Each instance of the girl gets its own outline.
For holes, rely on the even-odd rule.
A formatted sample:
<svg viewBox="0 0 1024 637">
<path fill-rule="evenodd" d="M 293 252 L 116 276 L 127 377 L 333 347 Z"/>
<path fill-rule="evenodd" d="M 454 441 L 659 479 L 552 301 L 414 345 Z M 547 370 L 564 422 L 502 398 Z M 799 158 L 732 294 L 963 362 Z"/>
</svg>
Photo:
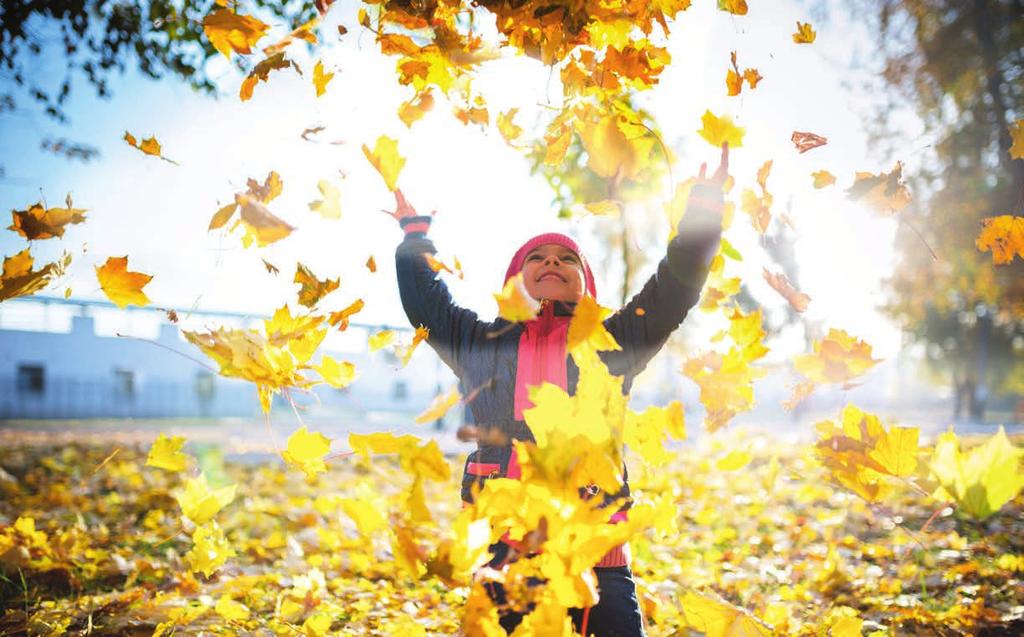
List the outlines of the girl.
<svg viewBox="0 0 1024 637">
<path fill-rule="evenodd" d="M 523 418 L 523 410 L 529 408 L 528 387 L 550 382 L 574 394 L 580 370 L 567 354 L 567 331 L 574 307 L 586 293 L 596 297 L 596 286 L 591 269 L 574 240 L 557 232 L 538 235 L 525 243 L 513 254 L 505 275 L 505 282 L 522 271 L 526 291 L 542 305 L 535 319 L 513 325 L 500 317 L 490 322 L 479 320 L 477 314 L 454 304 L 446 287 L 422 255 L 437 253 L 427 234 L 433 216 L 418 215 L 399 190 L 395 191 L 397 210 L 391 214 L 406 233 L 396 252 L 396 269 L 402 303 L 411 325 L 429 328 L 428 342 L 459 379 L 464 388 L 478 391 L 470 404 L 476 428 L 477 449 L 468 456 L 462 480 L 462 499 L 471 503 L 474 489 L 492 477 L 521 477 L 512 440 L 535 441 Z M 599 353 L 611 373 L 624 377 L 623 390 L 627 394 L 633 379 L 646 365 L 697 302 L 721 235 L 722 186 L 728 171 L 728 146 L 723 144 L 720 166 L 709 180 L 706 176 L 706 165 L 702 165 L 675 236 L 655 272 L 636 296 L 603 323 L 623 349 Z M 577 632 L 585 625 L 589 633 L 601 637 L 643 637 L 643 622 L 631 574 L 627 544 L 611 550 L 594 568 L 600 597 L 596 607 L 570 610 Z M 511 633 L 524 616 L 505 607 L 504 593 L 498 586 L 491 594 L 499 608 L 502 626 Z M 627 475 L 618 494 L 603 493 L 603 505 L 617 507 L 616 516 L 624 516 L 631 503 Z M 516 550 L 505 541 L 491 546 L 494 557 L 489 566 L 498 568 L 516 558 Z"/>
</svg>

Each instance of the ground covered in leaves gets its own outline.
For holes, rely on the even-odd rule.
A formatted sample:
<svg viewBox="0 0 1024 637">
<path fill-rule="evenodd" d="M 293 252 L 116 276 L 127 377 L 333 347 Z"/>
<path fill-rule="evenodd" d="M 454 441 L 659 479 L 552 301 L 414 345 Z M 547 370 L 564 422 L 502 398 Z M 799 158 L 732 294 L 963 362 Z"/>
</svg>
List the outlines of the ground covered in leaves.
<svg viewBox="0 0 1024 637">
<path fill-rule="evenodd" d="M 311 482 L 276 459 L 257 462 L 224 462 L 216 452 L 198 455 L 198 466 L 177 473 L 146 466 L 147 449 L 71 444 L 60 448 L 16 444 L 0 451 L 0 564 L 3 613 L 0 634 L 147 634 L 411 635 L 458 633 L 467 587 L 452 587 L 431 574 L 414 579 L 394 560 L 390 498 L 404 489 L 401 469 L 387 457 L 348 456 L 331 460 L 328 471 Z M 1024 498 L 1020 497 L 983 522 L 973 522 L 916 493 L 891 497 L 884 507 L 871 506 L 843 489 L 832 487 L 810 450 L 736 431 L 754 455 L 746 464 L 729 454 L 730 439 L 714 436 L 681 448 L 673 462 L 656 472 L 630 465 L 636 496 L 669 494 L 678 513 L 672 533 L 653 531 L 631 543 L 650 636 L 690 634 L 681 600 L 691 591 L 718 595 L 774 627 L 778 634 L 1017 634 L 1024 629 Z M 234 554 L 207 578 L 183 559 L 193 544 L 174 495 L 198 468 L 214 487 L 237 483 L 237 496 L 216 517 Z M 437 530 L 418 529 L 419 542 L 439 533 L 457 514 L 461 459 L 453 457 L 450 483 L 423 483 Z"/>
</svg>

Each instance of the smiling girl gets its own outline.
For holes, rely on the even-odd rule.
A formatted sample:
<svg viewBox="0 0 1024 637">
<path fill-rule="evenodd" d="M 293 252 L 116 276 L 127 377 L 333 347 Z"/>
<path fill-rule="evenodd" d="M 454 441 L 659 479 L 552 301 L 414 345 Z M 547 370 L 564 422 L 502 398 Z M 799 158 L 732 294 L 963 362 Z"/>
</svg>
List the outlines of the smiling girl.
<svg viewBox="0 0 1024 637">
<path fill-rule="evenodd" d="M 477 449 L 468 456 L 462 480 L 462 501 L 471 503 L 475 489 L 491 477 L 522 478 L 513 440 L 535 441 L 522 415 L 531 405 L 527 390 L 548 381 L 573 394 L 580 372 L 567 352 L 567 333 L 573 310 L 585 294 L 596 298 L 596 285 L 590 266 L 575 241 L 562 233 L 545 233 L 532 238 L 515 251 L 506 270 L 505 282 L 521 272 L 526 291 L 542 307 L 534 319 L 513 325 L 500 317 L 492 321 L 481 321 L 475 312 L 455 305 L 444 283 L 422 255 L 437 253 L 427 234 L 432 216 L 418 214 L 397 189 L 395 217 L 406 234 L 396 251 L 396 269 L 402 303 L 411 325 L 429 328 L 427 341 L 467 388 L 480 388 L 470 405 L 476 424 Z M 603 323 L 622 348 L 599 353 L 611 373 L 623 377 L 623 392 L 627 394 L 633 381 L 697 302 L 711 261 L 718 248 L 721 230 L 722 188 L 728 169 L 728 146 L 723 146 L 720 166 L 711 178 L 706 178 L 706 165 L 702 165 L 676 233 L 658 267 L 639 293 Z M 633 583 L 628 544 L 611 549 L 594 567 L 600 598 L 596 607 L 570 610 L 577 632 L 585 625 L 588 633 L 600 637 L 635 637 L 644 635 L 643 620 Z M 631 503 L 627 474 L 620 492 L 602 494 L 603 506 L 614 506 L 618 512 L 611 519 L 623 519 Z M 510 633 L 521 621 L 524 615 L 508 607 L 500 586 L 491 593 L 498 607 L 502 626 Z M 491 568 L 501 568 L 518 556 L 508 541 L 493 544 Z"/>
</svg>

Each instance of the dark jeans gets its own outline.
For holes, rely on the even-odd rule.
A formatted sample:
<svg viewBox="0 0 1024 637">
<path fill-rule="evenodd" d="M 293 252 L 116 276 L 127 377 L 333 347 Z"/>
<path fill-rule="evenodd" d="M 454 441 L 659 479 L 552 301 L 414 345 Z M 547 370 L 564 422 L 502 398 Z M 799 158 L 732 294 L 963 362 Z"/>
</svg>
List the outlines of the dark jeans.
<svg viewBox="0 0 1024 637">
<path fill-rule="evenodd" d="M 598 604 L 587 611 L 587 636 L 602 637 L 645 637 L 642 617 L 630 568 L 627 566 L 594 568 L 600 597 Z M 499 621 L 503 628 L 510 634 L 523 619 L 524 614 L 508 611 L 500 612 Z M 505 592 L 500 583 L 491 583 L 486 587 L 493 601 L 497 604 L 506 604 Z M 574 608 L 568 611 L 577 632 L 581 632 L 584 613 L 583 609 Z M 490 547 L 496 556 L 489 565 L 497 567 L 503 560 L 508 547 L 503 544 Z M 537 585 L 544 584 L 538 580 Z"/>
</svg>

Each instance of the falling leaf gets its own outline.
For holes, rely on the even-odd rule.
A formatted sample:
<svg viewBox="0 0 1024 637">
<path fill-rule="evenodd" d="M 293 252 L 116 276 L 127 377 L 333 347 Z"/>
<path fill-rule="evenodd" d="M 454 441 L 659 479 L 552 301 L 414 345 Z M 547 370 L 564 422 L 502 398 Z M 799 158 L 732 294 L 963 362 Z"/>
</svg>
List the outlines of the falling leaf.
<svg viewBox="0 0 1024 637">
<path fill-rule="evenodd" d="M 396 354 L 399 358 L 403 366 L 407 365 L 413 353 L 419 344 L 429 337 L 429 329 L 421 325 L 416 328 L 410 345 L 406 346 L 396 346 Z"/>
<path fill-rule="evenodd" d="M 521 271 L 506 282 L 501 292 L 493 295 L 498 304 L 498 313 L 501 318 L 511 322 L 527 321 L 535 318 L 540 308 L 540 303 L 531 297 L 526 290 Z"/>
<path fill-rule="evenodd" d="M 406 126 L 411 128 L 412 124 L 420 119 L 429 111 L 433 108 L 435 100 L 432 93 L 429 89 L 416 94 L 412 99 L 401 104 L 399 108 L 398 114 L 400 118 Z"/>
<path fill-rule="evenodd" d="M 161 433 L 151 447 L 146 462 L 146 466 L 151 466 L 171 471 L 183 471 L 186 467 L 187 457 L 181 450 L 186 441 L 184 437 L 176 436 L 168 438 L 165 434 Z"/>
<path fill-rule="evenodd" d="M 276 54 L 283 51 L 294 42 L 301 40 L 313 45 L 317 45 L 318 39 L 313 30 L 320 24 L 320 16 L 314 16 L 313 18 L 296 28 L 286 36 L 274 44 L 268 46 L 263 49 L 264 54 L 268 56 Z"/>
<path fill-rule="evenodd" d="M 587 203 L 582 206 L 586 212 L 599 216 L 612 216 L 620 214 L 622 209 L 620 202 L 612 199 L 606 199 Z"/>
<path fill-rule="evenodd" d="M 1024 159 L 1024 119 L 1018 119 L 1015 123 L 1010 126 L 1010 131 L 1012 140 L 1012 144 L 1009 150 L 1011 158 L 1016 159 Z"/>
<path fill-rule="evenodd" d="M 12 225 L 7 228 L 13 231 L 30 241 L 47 239 L 55 237 L 63 237 L 67 225 L 85 222 L 85 214 L 86 210 L 73 208 L 70 195 L 67 196 L 67 207 L 45 209 L 41 203 L 33 204 L 23 211 L 12 210 Z"/>
<path fill-rule="evenodd" d="M 238 207 L 238 205 L 235 201 L 218 209 L 211 219 L 208 228 L 209 231 L 213 231 L 222 227 L 229 221 Z"/>
<path fill-rule="evenodd" d="M 364 143 L 362 147 L 363 152 L 368 160 L 382 176 L 389 190 L 394 191 L 397 185 L 397 179 L 406 161 L 398 152 L 397 141 L 382 134 L 377 140 L 372 153 Z"/>
<path fill-rule="evenodd" d="M 910 476 L 916 471 L 919 429 L 893 426 L 887 430 L 876 416 L 865 412 L 849 404 L 841 411 L 839 424 L 829 421 L 819 422 L 816 426 L 819 436 L 815 449 L 816 456 L 831 473 L 834 480 L 870 502 L 877 502 L 889 496 L 894 491 L 890 478 Z"/>
<path fill-rule="evenodd" d="M 376 273 L 377 269 L 376 263 L 373 255 L 370 255 L 365 263 L 365 267 L 369 270 L 370 273 Z"/>
<path fill-rule="evenodd" d="M 324 381 L 333 387 L 340 389 L 347 387 L 354 381 L 357 375 L 355 366 L 352 362 L 343 361 L 339 362 L 329 356 L 325 355 L 321 359 L 321 364 L 314 369 L 320 374 Z"/>
<path fill-rule="evenodd" d="M 791 136 L 791 140 L 800 154 L 804 153 L 810 150 L 826 144 L 828 140 L 825 137 L 809 132 L 794 131 Z"/>
<path fill-rule="evenodd" d="M 341 219 L 340 190 L 327 180 L 319 180 L 317 184 L 318 189 L 321 195 L 321 199 L 309 203 L 308 206 L 310 210 L 319 214 L 326 219 Z"/>
<path fill-rule="evenodd" d="M 741 209 L 748 213 L 751 217 L 754 227 L 763 235 L 766 231 L 771 219 L 770 207 L 773 200 L 772 195 L 768 192 L 766 182 L 772 166 L 772 160 L 768 160 L 759 169 L 757 175 L 757 182 L 761 192 L 760 197 L 751 189 L 747 188 L 743 190 L 741 201 Z"/>
<path fill-rule="evenodd" d="M 814 342 L 813 347 L 814 353 L 796 356 L 793 361 L 796 369 L 808 379 L 821 384 L 836 383 L 848 388 L 852 380 L 860 376 L 881 361 L 871 357 L 872 346 L 862 340 L 852 336 L 840 329 L 831 328 L 825 337 Z"/>
<path fill-rule="evenodd" d="M 800 312 L 805 312 L 811 299 L 807 294 L 800 292 L 794 288 L 784 273 L 772 273 L 765 266 L 763 269 L 763 276 L 767 283 L 786 300 L 795 311 Z"/>
<path fill-rule="evenodd" d="M 244 224 L 246 232 L 242 239 L 243 245 L 247 248 L 254 240 L 260 248 L 287 237 L 295 228 L 276 216 L 262 203 L 258 199 L 241 194 L 236 194 L 235 198 L 240 208 L 240 222 Z"/>
<path fill-rule="evenodd" d="M 327 469 L 324 459 L 330 450 L 331 440 L 319 432 L 309 432 L 304 424 L 289 436 L 286 449 L 280 454 L 287 464 L 304 472 L 308 480 L 314 480 L 317 475 L 326 471 Z"/>
<path fill-rule="evenodd" d="M 61 260 L 47 264 L 38 270 L 34 270 L 34 260 L 28 247 L 20 252 L 10 257 L 5 257 L 3 263 L 2 276 L 0 276 L 0 302 L 10 299 L 23 296 L 29 296 L 45 288 L 50 282 L 53 277 L 62 276 L 71 260 L 70 254 L 65 253 Z"/>
<path fill-rule="evenodd" d="M 731 116 L 725 115 L 719 117 L 713 114 L 709 109 L 702 117 L 702 128 L 697 131 L 699 135 L 712 145 L 719 148 L 727 141 L 731 150 L 741 146 L 745 129 L 734 125 Z"/>
<path fill-rule="evenodd" d="M 319 280 L 304 264 L 298 263 L 293 282 L 301 285 L 298 295 L 298 300 L 300 304 L 312 309 L 324 297 L 339 287 L 341 278 Z"/>
<path fill-rule="evenodd" d="M 857 172 L 854 184 L 846 191 L 849 198 L 856 201 L 861 200 L 881 214 L 890 215 L 900 211 L 910 203 L 911 195 L 902 180 L 902 162 L 897 162 L 893 170 L 889 173 L 881 173 L 877 175 L 866 172 Z"/>
<path fill-rule="evenodd" d="M 109 257 L 103 266 L 95 266 L 96 275 L 102 290 L 108 298 L 122 309 L 131 304 L 142 306 L 148 305 L 150 301 L 142 289 L 153 277 L 149 275 L 137 272 L 131 272 L 127 270 L 128 256 L 122 257 Z"/>
<path fill-rule="evenodd" d="M 369 352 L 374 352 L 383 348 L 392 343 L 395 337 L 395 332 L 392 330 L 382 330 L 370 336 L 368 340 Z"/>
<path fill-rule="evenodd" d="M 252 46 L 269 30 L 269 26 L 257 19 L 247 15 L 239 14 L 227 9 L 215 9 L 203 19 L 203 29 L 214 48 L 230 60 L 231 52 L 250 54 Z"/>
<path fill-rule="evenodd" d="M 748 8 L 746 0 L 718 0 L 717 5 L 718 9 L 724 11 L 737 15 L 747 15 Z"/>
<path fill-rule="evenodd" d="M 246 194 L 257 199 L 265 205 L 280 195 L 283 191 L 283 182 L 278 173 L 272 170 L 268 174 L 262 184 L 252 178 L 247 178 L 247 189 Z"/>
<path fill-rule="evenodd" d="M 737 55 L 735 51 L 730 52 L 730 60 L 732 68 L 727 71 L 726 83 L 727 87 L 727 94 L 730 96 L 736 96 L 740 94 L 742 90 L 743 82 L 746 81 L 751 89 L 755 89 L 757 85 L 763 78 L 755 68 L 747 68 L 741 73 L 737 63 Z"/>
<path fill-rule="evenodd" d="M 436 396 L 429 406 L 415 418 L 415 423 L 420 424 L 435 421 L 440 419 L 453 407 L 461 401 L 462 397 L 456 386 L 444 394 L 440 394 Z"/>
<path fill-rule="evenodd" d="M 1024 260 L 1024 216 L 1002 215 L 997 217 L 990 217 L 982 219 L 982 229 L 975 241 L 976 248 L 983 252 L 991 252 L 993 264 L 998 265 L 1006 265 L 1012 262 L 1016 256 Z"/>
<path fill-rule="evenodd" d="M 328 73 L 324 73 L 324 70 L 322 61 L 318 61 L 314 68 L 312 80 L 316 91 L 316 96 L 320 97 L 325 93 L 327 84 L 334 78 L 335 74 L 334 72 Z"/>
<path fill-rule="evenodd" d="M 634 178 L 649 164 L 655 140 L 646 129 L 627 121 L 625 117 L 617 115 L 605 115 L 592 122 L 588 121 L 582 124 L 579 129 L 580 138 L 588 156 L 587 167 L 599 176 L 606 178 Z"/>
<path fill-rule="evenodd" d="M 148 155 L 155 156 L 174 165 L 178 165 L 176 162 L 162 155 L 161 144 L 152 136 L 143 140 L 140 145 L 132 134 L 126 131 L 123 138 L 130 146 L 134 147 Z"/>
<path fill-rule="evenodd" d="M 275 275 L 279 274 L 279 269 L 275 266 L 264 259 L 261 259 L 267 272 L 270 274 Z"/>
<path fill-rule="evenodd" d="M 749 450 L 733 450 L 723 457 L 716 461 L 716 468 L 721 471 L 735 471 L 744 467 L 749 464 L 753 457 Z"/>
<path fill-rule="evenodd" d="M 329 313 L 328 322 L 331 326 L 337 327 L 338 331 L 344 331 L 349 326 L 349 317 L 362 310 L 365 304 L 362 299 L 358 299 L 344 309 L 340 311 Z"/>
<path fill-rule="evenodd" d="M 940 499 L 955 501 L 961 510 L 979 520 L 984 520 L 1001 509 L 1006 503 L 1014 499 L 1024 486 L 1024 476 L 1020 463 L 1024 453 L 1007 438 L 1004 429 L 1001 425 L 999 431 L 984 442 L 965 453 L 961 451 L 959 441 L 952 429 L 942 434 L 937 441 L 930 465 L 931 474 L 940 487 L 936 494 Z"/>
<path fill-rule="evenodd" d="M 522 127 L 514 124 L 513 120 L 519 108 L 513 108 L 508 111 L 498 115 L 496 121 L 497 126 L 500 133 L 507 143 L 511 144 L 522 135 L 523 131 Z"/>
<path fill-rule="evenodd" d="M 206 524 L 200 525 L 193 534 L 193 547 L 184 557 L 191 571 L 196 572 L 201 572 L 208 577 L 226 563 L 227 559 L 234 557 L 236 553 L 231 545 L 225 537 L 222 530 L 214 520 Z"/>
<path fill-rule="evenodd" d="M 793 390 L 790 398 L 782 402 L 784 409 L 790 412 L 811 395 L 816 387 L 815 381 L 805 380 L 793 385 Z"/>
<path fill-rule="evenodd" d="M 463 279 L 464 275 L 461 269 L 461 266 L 457 258 L 454 260 L 454 264 L 450 266 L 437 259 L 434 255 L 428 252 L 424 252 L 423 256 L 428 266 L 432 271 L 437 272 L 445 271 L 456 276 L 460 279 Z"/>
<path fill-rule="evenodd" d="M 272 71 L 292 67 L 301 75 L 301 69 L 291 60 L 287 58 L 284 52 L 280 52 L 267 57 L 256 64 L 243 81 L 240 87 L 239 94 L 241 101 L 248 101 L 252 96 L 255 88 L 258 83 L 268 81 L 269 75 Z"/>
<path fill-rule="evenodd" d="M 801 44 L 809 44 L 814 42 L 816 37 L 816 33 L 812 28 L 811 23 L 804 23 L 797 21 L 797 32 L 792 35 L 794 43 Z"/>
<path fill-rule="evenodd" d="M 202 526 L 211 520 L 222 509 L 235 499 L 237 485 L 234 484 L 211 490 L 204 474 L 200 473 L 199 477 L 186 480 L 184 488 L 175 495 L 183 514 L 197 526 Z"/>
<path fill-rule="evenodd" d="M 821 170 L 811 173 L 814 179 L 813 184 L 814 188 L 819 189 L 826 187 L 835 183 L 836 181 L 836 177 L 826 170 Z"/>
<path fill-rule="evenodd" d="M 602 322 L 611 315 L 611 311 L 600 306 L 594 298 L 588 294 L 583 296 L 576 305 L 567 331 L 567 349 L 570 353 L 574 353 L 580 348 L 585 348 L 595 351 L 609 351 L 622 349 L 613 336 L 609 333 Z"/>
</svg>

